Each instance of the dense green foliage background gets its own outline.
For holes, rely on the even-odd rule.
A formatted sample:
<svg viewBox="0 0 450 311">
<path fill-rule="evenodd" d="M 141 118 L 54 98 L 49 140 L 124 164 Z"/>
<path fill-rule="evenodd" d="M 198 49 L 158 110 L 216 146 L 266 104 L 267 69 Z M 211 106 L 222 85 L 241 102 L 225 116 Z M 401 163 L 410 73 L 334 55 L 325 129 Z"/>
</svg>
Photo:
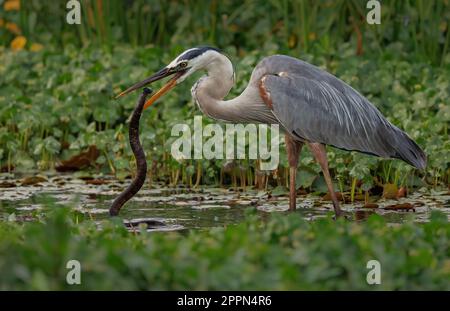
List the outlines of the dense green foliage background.
<svg viewBox="0 0 450 311">
<path fill-rule="evenodd" d="M 418 172 L 400 161 L 388 161 L 364 155 L 329 149 L 331 169 L 342 191 L 352 186 L 360 191 L 367 190 L 378 184 L 392 183 L 412 186 L 449 184 L 450 147 L 448 128 L 450 117 L 450 78 L 449 29 L 450 6 L 448 1 L 383 1 L 381 25 L 368 25 L 364 19 L 368 11 L 365 1 L 105 1 L 100 0 L 82 1 L 82 25 L 68 25 L 65 21 L 65 0 L 55 3 L 31 0 L 22 3 L 19 10 L 3 10 L 0 15 L 4 22 L 16 23 L 16 33 L 6 26 L 0 29 L 0 37 L 4 39 L 4 47 L 0 49 L 0 163 L 3 171 L 39 169 L 50 169 L 59 161 L 79 153 L 94 144 L 100 151 L 94 171 L 115 174 L 119 179 L 130 173 L 132 158 L 126 138 L 126 121 L 136 98 L 131 96 L 119 101 L 111 100 L 114 94 L 158 69 L 186 48 L 203 44 L 218 46 L 228 53 L 235 64 L 238 75 L 237 84 L 230 96 L 234 96 L 243 90 L 256 63 L 266 55 L 282 53 L 298 57 L 326 69 L 350 84 L 373 102 L 389 120 L 404 130 L 423 147 L 429 158 L 429 164 L 425 172 Z M 179 164 L 170 157 L 171 128 L 174 123 L 192 122 L 192 117 L 200 113 L 191 99 L 189 89 L 196 79 L 190 78 L 143 116 L 142 135 L 151 167 L 152 177 L 173 184 L 217 184 L 226 161 L 187 161 Z M 316 190 L 323 189 L 318 167 L 305 149 L 301 158 L 299 186 Z M 239 161 L 232 173 L 240 178 L 241 185 L 255 183 L 258 165 L 252 161 Z M 283 150 L 280 169 L 267 177 L 271 186 L 286 185 L 286 157 Z M 27 41 L 18 40 L 8 48 L 8 42 L 19 37 Z"/>
</svg>

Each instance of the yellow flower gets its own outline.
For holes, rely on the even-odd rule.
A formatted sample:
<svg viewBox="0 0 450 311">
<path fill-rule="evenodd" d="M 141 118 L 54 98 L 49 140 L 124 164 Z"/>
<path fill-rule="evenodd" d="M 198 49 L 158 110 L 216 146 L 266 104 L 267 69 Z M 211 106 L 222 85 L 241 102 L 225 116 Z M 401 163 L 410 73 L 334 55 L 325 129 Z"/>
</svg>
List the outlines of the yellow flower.
<svg viewBox="0 0 450 311">
<path fill-rule="evenodd" d="M 38 43 L 33 43 L 32 45 L 31 43 L 30 51 L 35 52 L 37 52 L 43 49 L 43 45 Z"/>
<path fill-rule="evenodd" d="M 4 10 L 6 11 L 19 10 L 20 8 L 20 0 L 7 0 L 4 4 Z"/>
<path fill-rule="evenodd" d="M 1 17 L 0 19 L 0 27 L 3 27 L 5 23 L 3 19 Z"/>
<path fill-rule="evenodd" d="M 22 50 L 26 44 L 27 40 L 24 36 L 17 36 L 10 44 L 12 49 L 16 51 Z"/>
<path fill-rule="evenodd" d="M 11 32 L 14 34 L 19 35 L 21 33 L 20 29 L 17 25 L 17 24 L 11 22 L 7 22 L 5 27 Z"/>
<path fill-rule="evenodd" d="M 297 45 L 298 40 L 297 35 L 293 34 L 291 34 L 288 39 L 288 47 L 291 48 L 291 49 L 296 47 Z"/>
</svg>

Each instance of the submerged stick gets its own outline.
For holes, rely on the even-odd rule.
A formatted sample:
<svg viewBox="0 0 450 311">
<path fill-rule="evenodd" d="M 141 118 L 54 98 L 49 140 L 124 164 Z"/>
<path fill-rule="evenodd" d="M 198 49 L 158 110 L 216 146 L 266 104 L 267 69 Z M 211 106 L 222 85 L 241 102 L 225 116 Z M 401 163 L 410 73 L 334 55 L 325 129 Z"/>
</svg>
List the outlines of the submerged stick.
<svg viewBox="0 0 450 311">
<path fill-rule="evenodd" d="M 136 160 L 137 172 L 135 177 L 132 182 L 113 202 L 110 208 L 109 212 L 111 216 L 117 216 L 122 206 L 139 191 L 145 182 L 147 170 L 147 165 L 144 151 L 140 142 L 139 135 L 139 123 L 141 115 L 146 99 L 147 95 L 151 94 L 152 90 L 148 88 L 144 88 L 136 106 L 132 114 L 129 126 L 129 139 L 132 151 Z"/>
</svg>

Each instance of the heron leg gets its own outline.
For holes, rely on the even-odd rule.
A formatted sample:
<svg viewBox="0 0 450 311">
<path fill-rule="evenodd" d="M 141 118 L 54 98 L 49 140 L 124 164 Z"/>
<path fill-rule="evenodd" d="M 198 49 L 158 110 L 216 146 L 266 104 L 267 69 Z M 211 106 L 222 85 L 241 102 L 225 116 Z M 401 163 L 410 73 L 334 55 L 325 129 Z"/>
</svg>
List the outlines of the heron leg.
<svg viewBox="0 0 450 311">
<path fill-rule="evenodd" d="M 296 175 L 298 163 L 299 156 L 304 143 L 294 140 L 289 134 L 285 134 L 285 141 L 288 159 L 289 167 L 290 186 L 289 193 L 289 210 L 292 211 L 296 209 Z"/>
<path fill-rule="evenodd" d="M 336 217 L 339 217 L 341 214 L 340 206 L 333 188 L 331 177 L 329 171 L 327 157 L 326 150 L 324 145 L 319 143 L 307 143 L 316 160 L 321 167 L 327 186 L 329 192 L 332 200 L 335 212 Z"/>
</svg>

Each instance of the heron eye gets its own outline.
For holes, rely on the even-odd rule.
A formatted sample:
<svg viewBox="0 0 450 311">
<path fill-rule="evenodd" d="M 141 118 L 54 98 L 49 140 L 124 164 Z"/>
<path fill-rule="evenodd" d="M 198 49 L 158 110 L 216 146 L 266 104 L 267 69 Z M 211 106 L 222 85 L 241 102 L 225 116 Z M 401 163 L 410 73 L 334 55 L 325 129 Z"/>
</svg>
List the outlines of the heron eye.
<svg viewBox="0 0 450 311">
<path fill-rule="evenodd" d="M 187 62 L 183 62 L 178 65 L 182 68 L 185 68 L 187 66 Z"/>
</svg>

